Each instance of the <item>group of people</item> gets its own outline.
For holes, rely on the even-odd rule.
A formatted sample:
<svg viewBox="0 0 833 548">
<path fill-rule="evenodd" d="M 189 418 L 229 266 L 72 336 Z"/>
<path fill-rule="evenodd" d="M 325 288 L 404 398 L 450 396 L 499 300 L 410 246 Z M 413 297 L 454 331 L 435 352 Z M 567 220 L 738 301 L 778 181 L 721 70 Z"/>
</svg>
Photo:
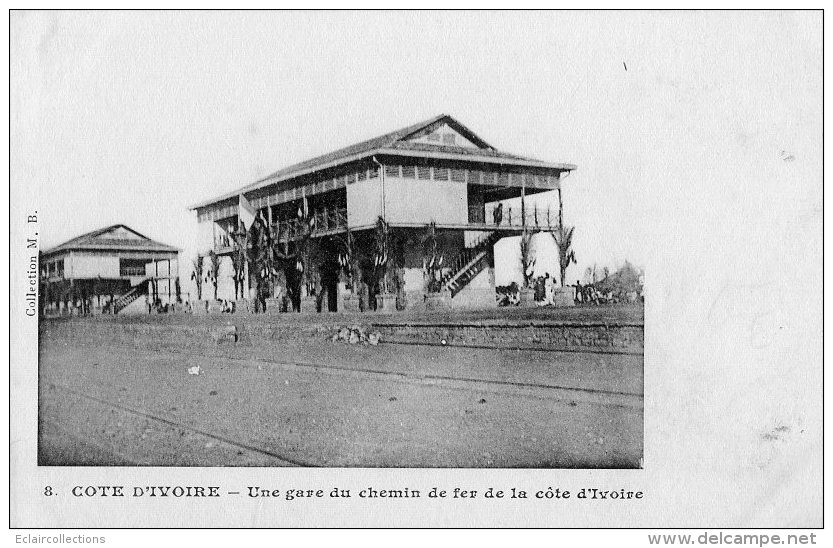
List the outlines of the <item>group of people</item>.
<svg viewBox="0 0 833 548">
<path fill-rule="evenodd" d="M 190 311 L 191 305 L 187 300 L 183 305 L 182 300 L 178 297 L 176 302 L 164 303 L 158 298 L 155 299 L 149 294 L 145 296 L 145 304 L 148 314 L 155 313 L 167 313 L 176 311 L 177 306 L 183 306 L 188 310 L 185 311 Z"/>
<path fill-rule="evenodd" d="M 222 234 L 217 237 L 217 243 L 219 247 L 230 247 L 231 245 L 231 240 L 229 236 L 225 234 Z"/>
<path fill-rule="evenodd" d="M 555 292 L 556 284 L 555 279 L 548 274 L 537 277 L 532 280 L 533 297 L 536 305 L 540 307 L 547 306 L 555 304 Z M 520 302 L 520 287 L 516 282 L 512 282 L 509 286 L 501 286 L 496 288 L 496 297 L 498 306 L 517 306 Z"/>
<path fill-rule="evenodd" d="M 547 273 L 543 276 L 538 276 L 534 281 L 534 298 L 537 305 L 542 306 L 553 305 L 554 303 L 555 280 Z"/>
<path fill-rule="evenodd" d="M 159 299 L 153 299 L 149 294 L 145 299 L 145 306 L 148 314 L 158 314 L 173 313 L 178 311 L 190 314 L 194 312 L 194 308 L 191 302 L 187 300 L 168 303 L 164 303 Z M 237 306 L 235 301 L 227 299 L 217 299 L 216 305 L 212 305 L 210 301 L 204 301 L 205 311 L 208 312 L 211 310 L 218 310 L 222 313 L 235 313 Z"/>
<path fill-rule="evenodd" d="M 644 301 L 644 295 L 640 287 L 636 287 L 629 290 L 616 290 L 609 288 L 602 287 L 596 284 L 583 285 L 577 280 L 575 286 L 574 301 L 576 305 L 595 305 L 627 303 L 632 304 Z M 556 284 L 555 279 L 548 274 L 534 278 L 532 285 L 534 299 L 537 306 L 546 306 L 555 304 L 555 290 Z M 510 285 L 497 287 L 497 301 L 499 306 L 517 306 L 520 302 L 520 286 L 513 281 Z"/>
<path fill-rule="evenodd" d="M 602 289 L 593 284 L 583 285 L 578 281 L 576 283 L 576 295 L 575 300 L 576 304 L 591 304 L 595 305 L 608 304 L 631 303 L 641 302 L 645 299 L 640 288 L 629 291 L 621 291 L 617 292 L 610 289 Z"/>
</svg>

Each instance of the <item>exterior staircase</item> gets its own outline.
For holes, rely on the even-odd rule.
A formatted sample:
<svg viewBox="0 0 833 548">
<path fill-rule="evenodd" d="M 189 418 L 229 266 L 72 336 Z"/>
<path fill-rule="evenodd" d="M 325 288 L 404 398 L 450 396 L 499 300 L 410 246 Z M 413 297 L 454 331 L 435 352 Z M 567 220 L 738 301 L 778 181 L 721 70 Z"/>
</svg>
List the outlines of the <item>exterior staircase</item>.
<svg viewBox="0 0 833 548">
<path fill-rule="evenodd" d="M 450 269 L 440 280 L 442 290 L 448 290 L 452 298 L 460 291 L 478 274 L 488 265 L 488 257 L 493 245 L 504 236 L 497 232 L 491 232 L 476 243 L 473 247 L 465 248 L 460 253 L 450 264 Z"/>
<path fill-rule="evenodd" d="M 113 313 L 117 314 L 136 300 L 142 296 L 147 294 L 148 290 L 148 279 L 145 279 L 135 286 L 132 289 L 115 300 L 113 304 Z"/>
</svg>

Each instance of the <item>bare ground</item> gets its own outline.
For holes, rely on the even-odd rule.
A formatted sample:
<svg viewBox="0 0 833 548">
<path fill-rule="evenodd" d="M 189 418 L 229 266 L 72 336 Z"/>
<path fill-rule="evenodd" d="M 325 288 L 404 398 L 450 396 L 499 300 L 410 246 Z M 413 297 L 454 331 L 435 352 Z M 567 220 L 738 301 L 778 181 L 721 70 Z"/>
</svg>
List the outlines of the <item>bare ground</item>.
<svg viewBox="0 0 833 548">
<path fill-rule="evenodd" d="M 317 341 L 290 344 L 278 355 L 232 358 L 211 356 L 209 352 L 184 353 L 45 338 L 40 343 L 40 465 L 275 466 L 382 467 L 638 467 L 643 445 L 642 356 L 430 347 L 391 344 L 367 347 Z M 199 376 L 187 373 L 192 366 L 201 366 Z"/>
</svg>

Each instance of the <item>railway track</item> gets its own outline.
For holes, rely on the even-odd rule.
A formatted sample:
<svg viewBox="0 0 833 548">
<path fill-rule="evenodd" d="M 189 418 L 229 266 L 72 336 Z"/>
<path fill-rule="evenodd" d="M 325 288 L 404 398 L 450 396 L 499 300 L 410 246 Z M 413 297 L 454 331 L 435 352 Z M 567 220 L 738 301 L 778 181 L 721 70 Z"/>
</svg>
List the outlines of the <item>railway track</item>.
<svg viewBox="0 0 833 548">
<path fill-rule="evenodd" d="M 595 403 L 596 398 L 605 405 L 623 406 L 632 407 L 636 405 L 642 406 L 643 393 L 588 388 L 556 384 L 503 380 L 433 374 L 418 374 L 401 371 L 375 368 L 351 367 L 294 360 L 282 360 L 253 356 L 231 356 L 227 354 L 215 357 L 243 364 L 250 362 L 275 366 L 334 372 L 346 374 L 375 376 L 410 383 L 441 385 L 446 388 L 470 390 L 480 384 L 480 390 L 505 392 L 505 388 L 524 391 L 518 394 L 535 397 L 563 399 L 570 396 L 583 395 L 588 403 Z M 177 349 L 171 349 L 165 351 L 175 354 L 197 358 L 205 358 L 205 354 Z"/>
<path fill-rule="evenodd" d="M 165 463 L 170 466 L 199 461 L 200 465 L 273 466 L 326 466 L 327 459 L 317 463 L 304 460 L 305 452 L 297 453 L 298 433 L 287 438 L 275 431 L 274 435 L 255 435 L 230 423 L 216 422 L 204 415 L 182 414 L 173 406 L 170 413 L 165 399 L 138 397 L 123 397 L 129 386 L 141 386 L 142 376 L 110 376 L 111 364 L 127 363 L 134 350 L 129 345 L 108 350 L 106 355 L 85 350 L 81 344 L 75 357 L 63 355 L 78 366 L 69 377 L 65 368 L 57 377 L 41 370 L 40 385 L 42 391 L 58 391 L 51 401 L 64 402 L 43 417 L 53 426 L 54 436 L 50 441 L 60 464 L 61 444 L 70 452 L 74 444 L 93 446 L 103 463 L 109 454 L 121 461 L 127 460 L 138 465 Z M 573 416 L 568 408 L 578 406 L 578 417 L 609 416 L 603 407 L 619 407 L 629 417 L 641 417 L 644 396 L 634 392 L 586 388 L 545 382 L 531 382 L 480 377 L 473 368 L 468 376 L 448 374 L 443 370 L 414 371 L 406 367 L 395 370 L 363 363 L 340 365 L 317 359 L 307 361 L 266 357 L 218 355 L 205 362 L 206 354 L 185 350 L 152 352 L 141 358 L 183 367 L 193 363 L 203 364 L 211 380 L 212 367 L 240 376 L 244 383 L 276 378 L 276 374 L 258 375 L 260 369 L 283 371 L 299 378 L 336 377 L 329 384 L 342 382 L 349 386 L 371 386 L 369 392 L 376 393 L 375 383 L 405 383 L 439 391 L 452 390 L 457 401 L 475 402 L 483 392 L 497 394 L 499 399 L 488 401 L 508 401 L 502 398 L 519 398 L 518 405 L 525 399 L 537 409 L 560 416 Z M 72 409 L 76 404 L 91 410 L 73 420 Z M 87 369 L 83 364 L 97 365 L 100 361 L 105 369 Z M 142 361 L 132 361 L 134 369 L 143 367 Z M 469 419 L 452 419 L 452 424 L 458 425 Z M 153 447 L 165 449 L 154 458 Z M 133 447 L 127 454 L 118 453 L 125 447 Z M 213 445 L 214 451 L 204 452 Z M 49 398 L 42 394 L 42 402 Z"/>
<path fill-rule="evenodd" d="M 562 396 L 566 393 L 578 393 L 605 396 L 621 396 L 642 399 L 642 394 L 618 391 L 603 390 L 542 383 L 534 383 L 467 377 L 427 374 L 416 375 L 399 371 L 389 371 L 377 369 L 351 367 L 294 361 L 284 361 L 261 358 L 248 358 L 254 361 L 276 365 L 321 370 L 328 370 L 349 373 L 360 373 L 385 376 L 400 379 L 407 382 L 431 383 L 442 382 L 460 383 L 471 385 L 485 385 L 491 387 L 507 387 L 527 389 L 549 390 Z M 243 358 L 224 358 L 237 361 L 247 361 Z"/>
<path fill-rule="evenodd" d="M 388 340 L 383 339 L 379 344 L 395 345 L 440 347 L 465 349 L 467 348 L 502 351 L 516 351 L 546 352 L 561 353 L 584 354 L 600 354 L 621 355 L 640 356 L 644 355 L 644 350 L 626 349 L 622 350 L 609 348 L 594 348 L 580 347 L 574 348 L 532 347 L 498 347 L 486 345 L 469 344 L 432 342 L 428 341 Z"/>
<path fill-rule="evenodd" d="M 116 410 L 149 420 L 167 427 L 187 431 L 205 438 L 276 460 L 286 465 L 305 467 L 315 467 L 315 464 L 284 456 L 272 451 L 241 440 L 236 440 L 224 435 L 212 432 L 203 428 L 199 428 L 149 411 L 132 407 L 93 396 L 55 382 L 47 381 L 43 385 L 65 392 L 107 408 Z M 124 460 L 130 460 L 125 456 L 99 444 L 85 436 L 82 441 L 108 453 L 112 453 Z M 59 424 L 54 421 L 45 421 L 77 439 L 81 439 L 78 434 L 71 432 L 65 425 Z"/>
<path fill-rule="evenodd" d="M 347 374 L 361 374 L 385 377 L 403 382 L 426 384 L 435 384 L 444 383 L 442 387 L 471 390 L 473 385 L 479 385 L 487 391 L 491 389 L 510 388 L 527 390 L 518 395 L 562 399 L 570 395 L 578 395 L 595 396 L 604 399 L 603 404 L 608 405 L 631 407 L 642 404 L 643 395 L 639 393 L 597 389 L 551 384 L 501 380 L 431 374 L 417 374 L 373 368 L 349 367 L 326 364 L 248 356 L 242 357 L 224 355 L 219 358 L 240 363 L 253 362 L 277 366 L 337 372 Z M 171 352 L 187 356 L 205 358 L 203 354 L 179 350 L 171 350 Z M 550 393 L 541 393 L 542 390 Z M 595 403 L 591 400 L 587 403 Z M 529 391 L 539 391 L 534 393 Z"/>
</svg>

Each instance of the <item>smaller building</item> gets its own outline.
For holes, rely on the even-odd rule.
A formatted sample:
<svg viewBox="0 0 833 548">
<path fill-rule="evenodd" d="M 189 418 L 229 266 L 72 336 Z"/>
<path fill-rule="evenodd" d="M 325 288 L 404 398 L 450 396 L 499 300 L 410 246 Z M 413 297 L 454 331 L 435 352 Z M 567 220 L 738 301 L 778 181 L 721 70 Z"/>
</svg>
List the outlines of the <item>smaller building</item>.
<svg viewBox="0 0 833 548">
<path fill-rule="evenodd" d="M 164 304 L 174 303 L 178 296 L 178 249 L 150 239 L 121 223 L 84 234 L 40 253 L 40 311 L 46 315 L 119 313 L 141 297 L 150 296 L 153 303 Z"/>
</svg>

